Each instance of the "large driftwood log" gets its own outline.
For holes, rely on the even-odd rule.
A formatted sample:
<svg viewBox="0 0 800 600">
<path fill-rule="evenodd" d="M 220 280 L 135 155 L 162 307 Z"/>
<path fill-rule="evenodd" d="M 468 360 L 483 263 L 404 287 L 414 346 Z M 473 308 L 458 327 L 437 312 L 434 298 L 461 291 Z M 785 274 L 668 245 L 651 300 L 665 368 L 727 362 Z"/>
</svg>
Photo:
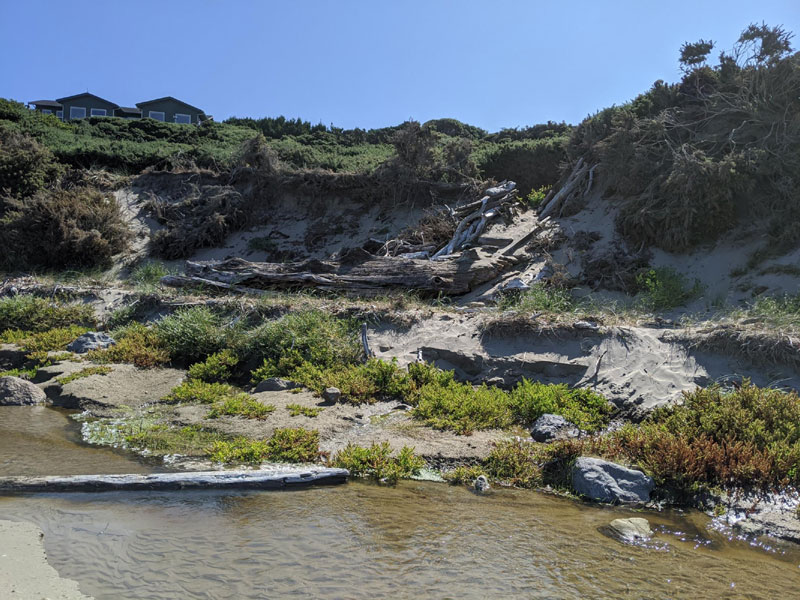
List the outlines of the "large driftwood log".
<svg viewBox="0 0 800 600">
<path fill-rule="evenodd" d="M 161 280 L 166 285 L 175 286 L 212 283 L 218 287 L 240 291 L 278 287 L 315 287 L 320 289 L 350 291 L 362 294 L 395 288 L 444 293 L 450 295 L 462 294 L 494 278 L 503 270 L 516 262 L 516 258 L 500 253 L 490 255 L 478 249 L 470 249 L 458 257 L 439 261 L 420 260 L 397 257 L 376 257 L 365 253 L 356 260 L 351 255 L 340 261 L 309 260 L 289 263 L 259 263 L 233 258 L 224 261 L 198 262 L 187 261 L 185 269 L 188 277 L 167 277 Z"/>
<path fill-rule="evenodd" d="M 290 489 L 312 485 L 344 483 L 350 473 L 345 469 L 316 467 L 308 469 L 289 468 L 279 471 L 237 470 L 221 471 L 160 473 L 146 475 L 132 474 L 110 475 L 87 475 L 40 477 L 17 476 L 13 477 L 0 477 L 0 493 L 25 492 L 72 492 L 130 490 L 150 490 L 233 489 Z"/>
</svg>

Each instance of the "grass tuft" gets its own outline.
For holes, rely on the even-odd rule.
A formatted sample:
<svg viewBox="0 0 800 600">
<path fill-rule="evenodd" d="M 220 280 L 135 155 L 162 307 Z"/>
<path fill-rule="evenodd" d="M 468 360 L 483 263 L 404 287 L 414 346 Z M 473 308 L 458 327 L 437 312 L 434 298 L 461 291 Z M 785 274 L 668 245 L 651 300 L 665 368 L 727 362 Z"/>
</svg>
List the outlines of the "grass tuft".
<svg viewBox="0 0 800 600">
<path fill-rule="evenodd" d="M 290 412 L 290 416 L 294 417 L 302 415 L 311 418 L 317 417 L 324 409 L 320 407 L 309 407 L 298 404 L 286 404 L 286 409 Z"/>
</svg>

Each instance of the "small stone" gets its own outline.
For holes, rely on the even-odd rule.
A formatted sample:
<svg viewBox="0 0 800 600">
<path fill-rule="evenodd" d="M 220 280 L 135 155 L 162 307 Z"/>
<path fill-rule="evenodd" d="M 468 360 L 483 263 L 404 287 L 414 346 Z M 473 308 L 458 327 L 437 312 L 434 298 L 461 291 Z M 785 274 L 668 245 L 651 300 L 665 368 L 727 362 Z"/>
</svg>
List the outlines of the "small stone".
<svg viewBox="0 0 800 600">
<path fill-rule="evenodd" d="M 339 389 L 335 387 L 327 387 L 322 394 L 323 399 L 330 402 L 338 402 L 341 396 L 341 393 Z"/>
<path fill-rule="evenodd" d="M 649 501 L 651 492 L 654 487 L 654 480 L 640 471 L 628 468 L 621 465 L 597 458 L 581 457 L 576 460 L 572 475 L 572 487 L 580 495 L 603 502 L 644 503 Z"/>
<path fill-rule="evenodd" d="M 488 491 L 490 487 L 487 477 L 484 475 L 479 475 L 474 482 L 473 487 L 476 492 L 482 493 Z"/>
<path fill-rule="evenodd" d="M 10 376 L 0 377 L 0 405 L 13 406 L 34 405 L 47 403 L 47 398 L 45 392 L 29 381 L 16 377 Z"/>
<path fill-rule="evenodd" d="M 548 442 L 560 439 L 564 439 L 578 437 L 580 433 L 577 427 L 562 416 L 553 414 L 542 414 L 534 423 L 530 430 L 531 436 L 536 442 Z"/>
<path fill-rule="evenodd" d="M 110 336 L 101 332 L 87 332 L 79 337 L 67 346 L 67 350 L 79 354 L 86 353 L 91 350 L 103 349 L 116 344 L 115 340 Z"/>
<path fill-rule="evenodd" d="M 273 377 L 264 380 L 259 383 L 254 390 L 254 393 L 268 392 L 283 391 L 299 387 L 293 382 L 278 378 Z"/>
<path fill-rule="evenodd" d="M 635 518 L 614 519 L 609 525 L 610 530 L 613 535 L 625 542 L 646 541 L 652 537 L 652 532 L 649 523 L 646 519 L 634 517 Z"/>
<path fill-rule="evenodd" d="M 599 325 L 593 322 L 584 320 L 579 320 L 572 325 L 577 329 L 581 329 L 586 330 L 595 331 L 599 330 Z"/>
</svg>

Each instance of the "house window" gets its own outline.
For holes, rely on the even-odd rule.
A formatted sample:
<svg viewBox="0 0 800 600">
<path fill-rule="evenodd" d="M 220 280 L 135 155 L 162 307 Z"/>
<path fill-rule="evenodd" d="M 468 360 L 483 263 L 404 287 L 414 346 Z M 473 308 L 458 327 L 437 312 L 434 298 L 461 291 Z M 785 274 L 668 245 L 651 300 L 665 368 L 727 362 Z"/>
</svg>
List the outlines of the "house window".
<svg viewBox="0 0 800 600">
<path fill-rule="evenodd" d="M 86 117 L 86 107 L 70 107 L 70 119 L 78 119 Z"/>
<path fill-rule="evenodd" d="M 48 109 L 42 109 L 42 113 L 45 114 L 52 114 L 52 111 Z"/>
<path fill-rule="evenodd" d="M 161 121 L 165 121 L 165 113 L 162 111 L 149 111 L 149 117 L 156 120 Z"/>
<path fill-rule="evenodd" d="M 188 124 L 192 123 L 191 116 L 187 114 L 184 114 L 176 113 L 174 117 L 175 122 L 178 123 L 183 123 Z"/>
<path fill-rule="evenodd" d="M 95 116 L 105 116 L 108 114 L 107 113 L 106 109 L 102 109 L 92 108 L 90 111 L 90 115 L 94 117 Z"/>
<path fill-rule="evenodd" d="M 63 120 L 63 110 L 58 110 L 56 113 L 57 118 Z"/>
</svg>

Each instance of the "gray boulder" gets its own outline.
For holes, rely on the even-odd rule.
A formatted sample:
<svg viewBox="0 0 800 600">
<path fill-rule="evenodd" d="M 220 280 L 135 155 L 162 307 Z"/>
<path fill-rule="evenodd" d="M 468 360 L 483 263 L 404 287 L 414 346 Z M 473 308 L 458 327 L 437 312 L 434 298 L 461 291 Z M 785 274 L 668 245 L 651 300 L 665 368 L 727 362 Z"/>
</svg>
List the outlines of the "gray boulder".
<svg viewBox="0 0 800 600">
<path fill-rule="evenodd" d="M 29 381 L 16 377 L 10 376 L 0 377 L 0 405 L 13 406 L 45 404 L 47 400 L 46 394 L 38 387 Z"/>
<path fill-rule="evenodd" d="M 91 350 L 103 349 L 115 344 L 115 340 L 110 336 L 101 332 L 87 332 L 79 337 L 67 346 L 67 350 L 79 354 L 87 353 Z"/>
<path fill-rule="evenodd" d="M 563 439 L 577 437 L 580 433 L 577 427 L 562 416 L 553 414 L 543 414 L 536 420 L 531 428 L 530 432 L 533 439 L 538 442 L 547 442 L 559 439 Z"/>
<path fill-rule="evenodd" d="M 572 475 L 572 487 L 579 494 L 601 502 L 641 503 L 649 501 L 651 492 L 655 486 L 652 479 L 640 471 L 627 468 L 621 465 L 597 458 L 581 457 L 576 460 Z"/>
<path fill-rule="evenodd" d="M 341 396 L 341 393 L 339 389 L 335 387 L 327 387 L 322 394 L 323 399 L 330 402 L 338 402 Z"/>
<path fill-rule="evenodd" d="M 300 387 L 293 382 L 278 378 L 273 377 L 262 381 L 258 384 L 254 390 L 254 393 L 268 392 L 283 391 Z"/>
<path fill-rule="evenodd" d="M 640 541 L 648 541 L 652 536 L 652 532 L 649 523 L 646 519 L 634 517 L 635 518 L 614 519 L 609 525 L 609 530 L 611 534 L 622 541 L 630 543 Z"/>
</svg>

